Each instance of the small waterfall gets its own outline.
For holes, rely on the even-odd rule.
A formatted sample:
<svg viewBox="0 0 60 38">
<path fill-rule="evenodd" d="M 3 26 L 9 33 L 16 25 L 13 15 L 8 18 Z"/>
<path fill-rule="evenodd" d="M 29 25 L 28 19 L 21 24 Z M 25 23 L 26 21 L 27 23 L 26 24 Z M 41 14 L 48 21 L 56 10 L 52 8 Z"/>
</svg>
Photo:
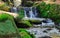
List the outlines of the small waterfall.
<svg viewBox="0 0 60 38">
<path fill-rule="evenodd" d="M 35 16 L 37 16 L 37 10 L 35 6 Z"/>
<path fill-rule="evenodd" d="M 35 8 L 31 7 L 24 7 L 25 17 L 34 18 L 36 18 L 37 14 L 36 8 L 34 7 Z"/>
<path fill-rule="evenodd" d="M 33 10 L 32 12 L 32 7 L 30 7 L 30 11 L 29 12 L 30 18 L 34 18 L 35 16 Z"/>
<path fill-rule="evenodd" d="M 11 12 L 16 13 L 17 13 L 17 7 L 12 7 L 11 10 Z"/>
<path fill-rule="evenodd" d="M 24 9 L 25 17 L 26 19 L 27 17 L 27 15 L 25 10 Z"/>
<path fill-rule="evenodd" d="M 33 9 L 33 12 L 36 19 L 37 16 L 37 12 L 36 7 L 31 8 Z"/>
<path fill-rule="evenodd" d="M 28 17 L 27 13 L 28 15 L 29 8 L 28 7 L 24 7 L 24 11 L 25 17 L 26 19 Z"/>
</svg>

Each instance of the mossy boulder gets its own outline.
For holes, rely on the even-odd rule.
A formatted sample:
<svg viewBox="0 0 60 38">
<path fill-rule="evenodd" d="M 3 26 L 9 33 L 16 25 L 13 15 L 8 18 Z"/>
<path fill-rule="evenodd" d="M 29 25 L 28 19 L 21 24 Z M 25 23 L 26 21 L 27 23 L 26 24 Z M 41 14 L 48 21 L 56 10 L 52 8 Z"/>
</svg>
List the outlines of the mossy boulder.
<svg viewBox="0 0 60 38">
<path fill-rule="evenodd" d="M 20 20 L 20 22 L 15 22 L 17 23 L 17 27 L 22 28 L 27 28 L 32 27 L 32 24 L 27 20 Z"/>
<path fill-rule="evenodd" d="M 27 29 L 19 28 L 19 33 L 20 31 L 21 38 L 34 38 L 34 36 L 30 34 L 30 33 L 25 30 Z"/>
<path fill-rule="evenodd" d="M 19 34 L 18 30 L 14 21 L 13 17 L 11 15 L 7 14 L 0 14 L 0 38 L 19 38 L 20 37 Z"/>
<path fill-rule="evenodd" d="M 31 27 L 32 25 L 28 20 L 24 20 L 21 22 L 27 25 L 27 26 Z"/>
</svg>

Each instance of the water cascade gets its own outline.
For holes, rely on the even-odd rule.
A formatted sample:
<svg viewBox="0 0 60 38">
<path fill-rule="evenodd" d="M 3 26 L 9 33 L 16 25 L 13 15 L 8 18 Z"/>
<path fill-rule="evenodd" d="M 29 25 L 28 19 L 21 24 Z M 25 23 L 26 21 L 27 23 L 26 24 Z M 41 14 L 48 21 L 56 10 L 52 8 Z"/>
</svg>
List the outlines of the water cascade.
<svg viewBox="0 0 60 38">
<path fill-rule="evenodd" d="M 30 18 L 34 18 L 35 16 L 33 10 L 32 12 L 32 7 L 30 7 L 30 9 L 29 14 Z"/>
<path fill-rule="evenodd" d="M 36 8 L 30 7 L 24 7 L 24 9 L 25 17 L 32 18 L 36 18 L 37 15 Z"/>
<path fill-rule="evenodd" d="M 27 18 L 27 15 L 25 10 L 24 9 L 25 18 Z"/>
<path fill-rule="evenodd" d="M 34 7 L 32 8 L 35 16 L 36 18 L 38 13 L 36 7 Z"/>
</svg>

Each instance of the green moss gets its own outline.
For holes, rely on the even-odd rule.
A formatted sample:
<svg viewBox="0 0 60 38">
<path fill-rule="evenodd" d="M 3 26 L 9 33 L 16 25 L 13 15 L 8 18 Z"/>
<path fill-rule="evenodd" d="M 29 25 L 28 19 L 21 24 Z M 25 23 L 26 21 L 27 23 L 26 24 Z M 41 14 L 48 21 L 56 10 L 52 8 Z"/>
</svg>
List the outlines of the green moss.
<svg viewBox="0 0 60 38">
<path fill-rule="evenodd" d="M 0 33 L 1 35 L 5 35 L 5 34 L 7 35 L 10 34 L 10 32 L 14 33 L 15 32 L 16 33 L 16 29 L 13 27 L 12 21 L 8 20 L 5 21 L 5 22 L 0 22 Z M 10 31 L 10 32 L 7 31 Z M 2 31 L 2 32 L 1 32 Z M 8 32 L 8 33 L 7 32 Z"/>
<path fill-rule="evenodd" d="M 5 38 L 8 36 L 13 36 L 19 37 L 21 36 L 17 36 L 20 34 L 17 33 L 19 33 L 15 23 L 14 20 L 13 16 L 9 15 L 10 14 L 2 13 L 4 14 L 0 14 L 0 34 L 1 38 L 4 36 L 5 36 Z M 13 34 L 14 34 L 15 35 L 13 35 Z M 12 37 L 10 37 L 10 38 L 11 38 Z"/>
<path fill-rule="evenodd" d="M 0 21 L 4 21 L 4 20 L 8 19 L 7 15 L 3 14 L 0 14 Z"/>
<path fill-rule="evenodd" d="M 19 30 L 20 32 L 21 38 L 32 38 L 25 29 L 20 28 Z"/>
<path fill-rule="evenodd" d="M 28 20 L 33 23 L 36 22 L 37 23 L 38 22 L 42 22 L 39 20 Z"/>
<path fill-rule="evenodd" d="M 19 32 L 24 31 L 26 31 L 26 29 L 20 28 L 19 27 Z"/>
<path fill-rule="evenodd" d="M 33 25 L 27 20 L 22 20 L 21 23 L 25 24 L 27 26 L 31 27 Z"/>
<path fill-rule="evenodd" d="M 11 19 L 13 16 L 10 15 L 5 13 L 1 13 L 3 14 L 0 14 L 0 21 L 4 21 L 8 19 Z"/>
</svg>

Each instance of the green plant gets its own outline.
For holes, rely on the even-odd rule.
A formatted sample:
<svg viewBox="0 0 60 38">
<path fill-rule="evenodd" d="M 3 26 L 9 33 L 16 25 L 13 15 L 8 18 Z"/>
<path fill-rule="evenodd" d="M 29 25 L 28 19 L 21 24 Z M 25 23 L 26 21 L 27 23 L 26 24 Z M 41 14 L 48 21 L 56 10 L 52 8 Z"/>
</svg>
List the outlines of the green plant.
<svg viewBox="0 0 60 38">
<path fill-rule="evenodd" d="M 24 16 L 24 10 L 22 9 L 18 11 L 19 16 L 17 17 L 17 21 L 19 18 L 19 20 L 23 18 Z"/>
<path fill-rule="evenodd" d="M 47 3 L 43 2 L 37 6 L 38 9 L 40 13 L 40 17 L 44 17 L 44 18 L 48 16 L 50 5 L 51 4 L 45 4 Z"/>
<path fill-rule="evenodd" d="M 39 3 L 41 4 L 37 6 L 37 7 L 40 13 L 40 15 L 39 13 L 40 17 L 48 18 L 52 19 L 55 23 L 59 23 L 60 21 L 60 10 L 59 12 L 60 8 L 60 5 L 56 4 L 47 4 L 43 2 L 41 3 Z"/>
</svg>

